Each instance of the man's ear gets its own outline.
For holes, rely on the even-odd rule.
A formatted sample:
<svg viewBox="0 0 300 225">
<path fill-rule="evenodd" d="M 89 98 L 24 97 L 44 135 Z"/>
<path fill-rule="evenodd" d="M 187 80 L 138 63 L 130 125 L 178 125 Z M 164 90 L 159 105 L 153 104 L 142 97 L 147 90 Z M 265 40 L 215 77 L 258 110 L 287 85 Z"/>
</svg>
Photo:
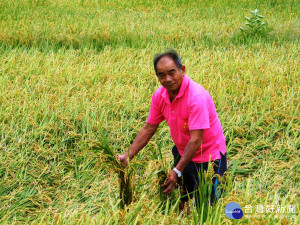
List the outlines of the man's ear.
<svg viewBox="0 0 300 225">
<path fill-rule="evenodd" d="M 182 64 L 181 69 L 182 73 L 185 74 L 185 66 L 183 65 Z"/>
</svg>

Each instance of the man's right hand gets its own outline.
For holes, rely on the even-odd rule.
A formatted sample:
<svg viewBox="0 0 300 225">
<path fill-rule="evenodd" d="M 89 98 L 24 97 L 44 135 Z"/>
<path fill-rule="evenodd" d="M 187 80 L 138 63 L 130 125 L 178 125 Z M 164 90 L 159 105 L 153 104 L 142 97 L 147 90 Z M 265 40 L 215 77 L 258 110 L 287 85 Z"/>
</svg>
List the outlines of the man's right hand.
<svg viewBox="0 0 300 225">
<path fill-rule="evenodd" d="M 127 155 L 125 152 L 123 155 L 119 155 L 117 158 L 124 166 L 125 168 L 127 165 Z"/>
</svg>

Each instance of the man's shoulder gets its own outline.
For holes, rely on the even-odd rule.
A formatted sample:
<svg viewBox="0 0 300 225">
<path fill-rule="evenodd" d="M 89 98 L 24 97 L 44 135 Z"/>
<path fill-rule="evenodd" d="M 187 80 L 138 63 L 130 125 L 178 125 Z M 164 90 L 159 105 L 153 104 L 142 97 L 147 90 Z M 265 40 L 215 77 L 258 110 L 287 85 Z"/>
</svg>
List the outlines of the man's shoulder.
<svg viewBox="0 0 300 225">
<path fill-rule="evenodd" d="M 153 94 L 153 96 L 163 96 L 164 91 L 163 86 L 159 86 L 161 87 L 157 88 Z"/>
<path fill-rule="evenodd" d="M 165 90 L 164 90 L 163 86 L 159 86 L 161 87 L 157 88 L 155 92 L 154 92 L 152 96 L 152 100 L 157 101 L 161 100 L 163 99 L 165 94 Z"/>
<path fill-rule="evenodd" d="M 163 86 L 161 86 L 155 90 L 154 94 L 162 94 L 162 93 L 164 90 Z"/>
<path fill-rule="evenodd" d="M 201 96 L 206 97 L 210 96 L 209 92 L 200 84 L 191 79 L 190 80 L 188 87 L 188 93 L 190 98 L 193 98 L 197 96 Z"/>
<path fill-rule="evenodd" d="M 207 106 L 210 108 L 212 102 L 213 102 L 210 94 L 202 85 L 190 79 L 188 91 L 187 93 L 188 95 L 186 99 L 187 101 L 187 105 L 190 107 L 198 106 L 196 108 L 202 110 L 205 105 L 205 107 Z"/>
</svg>

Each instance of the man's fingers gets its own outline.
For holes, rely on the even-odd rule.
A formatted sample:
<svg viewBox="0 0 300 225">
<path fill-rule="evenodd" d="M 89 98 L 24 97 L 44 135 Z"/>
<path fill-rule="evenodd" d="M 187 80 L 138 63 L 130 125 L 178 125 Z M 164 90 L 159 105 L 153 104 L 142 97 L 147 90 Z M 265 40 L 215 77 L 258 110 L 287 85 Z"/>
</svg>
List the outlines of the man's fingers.
<svg viewBox="0 0 300 225">
<path fill-rule="evenodd" d="M 168 187 L 162 192 L 165 194 L 169 194 L 173 191 L 172 190 L 177 182 L 177 175 L 173 170 L 171 171 L 170 171 L 168 180 L 160 186 L 163 187 Z"/>
<path fill-rule="evenodd" d="M 172 179 L 168 179 L 165 183 L 160 186 L 163 187 L 168 187 L 162 192 L 165 194 L 170 194 L 172 191 L 176 183 L 176 181 L 175 183 Z"/>
<path fill-rule="evenodd" d="M 162 192 L 165 194 L 170 194 L 172 192 L 173 188 L 175 185 L 176 184 L 170 183 L 167 188 Z"/>
<path fill-rule="evenodd" d="M 127 166 L 127 159 L 124 155 L 120 155 L 116 158 L 123 164 L 124 168 Z"/>
<path fill-rule="evenodd" d="M 168 186 L 170 182 L 169 178 L 168 180 L 164 182 L 161 186 L 162 187 Z"/>
<path fill-rule="evenodd" d="M 122 156 L 119 155 L 117 158 L 118 160 L 119 161 L 123 163 L 123 159 Z"/>
</svg>

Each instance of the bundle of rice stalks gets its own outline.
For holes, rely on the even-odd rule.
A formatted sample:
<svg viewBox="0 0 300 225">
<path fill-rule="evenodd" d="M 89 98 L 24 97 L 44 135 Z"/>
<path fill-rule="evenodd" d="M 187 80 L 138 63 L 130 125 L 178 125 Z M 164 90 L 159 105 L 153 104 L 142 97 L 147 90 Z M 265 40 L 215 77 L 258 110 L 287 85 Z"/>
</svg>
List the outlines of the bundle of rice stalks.
<svg viewBox="0 0 300 225">
<path fill-rule="evenodd" d="M 106 166 L 114 171 L 118 174 L 119 178 L 119 187 L 120 207 L 123 209 L 125 205 L 129 205 L 132 201 L 133 197 L 133 189 L 132 184 L 133 170 L 131 166 L 130 168 L 130 163 L 125 169 L 122 163 L 119 160 L 118 161 L 114 152 L 110 147 L 105 137 L 102 137 L 101 141 L 93 142 L 91 149 L 97 152 L 101 151 L 104 155 L 106 160 L 105 162 Z"/>
<path fill-rule="evenodd" d="M 158 178 L 159 190 L 159 197 L 161 201 L 164 201 L 165 199 L 165 195 L 163 194 L 163 190 L 164 190 L 161 186 L 167 179 L 167 174 L 165 170 L 164 169 L 160 169 L 157 173 Z"/>
<path fill-rule="evenodd" d="M 157 172 L 159 188 L 158 189 L 159 196 L 160 202 L 160 207 L 161 211 L 168 211 L 169 206 L 171 205 L 175 205 L 177 201 L 176 195 L 176 191 L 174 189 L 170 195 L 166 195 L 162 192 L 164 191 L 166 187 L 161 187 L 161 186 L 168 178 L 168 171 L 164 168 L 160 168 Z"/>
</svg>

